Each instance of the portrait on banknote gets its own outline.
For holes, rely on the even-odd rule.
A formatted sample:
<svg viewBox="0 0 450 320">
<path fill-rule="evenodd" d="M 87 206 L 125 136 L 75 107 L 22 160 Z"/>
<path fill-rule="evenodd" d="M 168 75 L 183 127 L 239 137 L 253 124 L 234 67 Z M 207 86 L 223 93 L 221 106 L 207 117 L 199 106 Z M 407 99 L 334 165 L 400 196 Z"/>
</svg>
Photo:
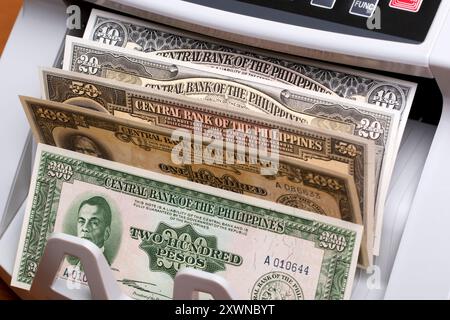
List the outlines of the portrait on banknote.
<svg viewBox="0 0 450 320">
<path fill-rule="evenodd" d="M 109 265 L 112 263 L 120 245 L 121 231 L 119 227 L 120 223 L 120 218 L 114 203 L 111 199 L 100 193 L 92 193 L 88 192 L 77 197 L 75 199 L 67 210 L 63 224 L 66 233 L 88 240 L 95 244 L 103 253 Z M 68 256 L 66 261 L 71 265 L 83 270 L 78 258 L 74 257 Z"/>
<path fill-rule="evenodd" d="M 113 160 L 111 154 L 105 145 L 90 135 L 85 133 L 82 133 L 70 130 L 65 131 L 61 131 L 56 129 L 57 130 L 53 130 L 53 136 L 57 146 L 87 155 L 105 159 L 109 160 Z"/>
</svg>

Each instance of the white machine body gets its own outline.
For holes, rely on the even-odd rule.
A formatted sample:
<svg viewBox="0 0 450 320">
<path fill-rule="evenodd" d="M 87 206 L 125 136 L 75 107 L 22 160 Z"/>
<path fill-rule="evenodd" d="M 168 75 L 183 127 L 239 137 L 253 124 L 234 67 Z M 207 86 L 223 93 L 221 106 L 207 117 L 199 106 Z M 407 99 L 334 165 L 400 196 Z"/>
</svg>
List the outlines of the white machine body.
<svg viewBox="0 0 450 320">
<path fill-rule="evenodd" d="M 424 40 L 415 43 L 388 40 L 322 30 L 245 15 L 200 4 L 196 1 L 169 0 L 159 1 L 129 0 L 87 0 L 98 5 L 153 21 L 235 42 L 284 53 L 352 66 L 435 79 L 443 96 L 442 115 L 437 127 L 412 121 L 408 124 L 396 164 L 386 206 L 380 255 L 375 261 L 375 267 L 367 271 L 359 271 L 355 280 L 353 299 L 448 299 L 450 295 L 450 212 L 448 201 L 450 194 L 450 149 L 448 143 L 450 129 L 450 0 L 442 0 Z M 61 0 L 26 0 L 0 61 L 0 95 L 4 104 L 0 125 L 5 134 L 0 136 L 0 144 L 2 149 L 0 178 L 0 226 L 0 277 L 9 281 L 23 217 L 23 203 L 28 189 L 32 152 L 28 124 L 17 95 L 41 96 L 37 67 L 52 65 L 66 31 L 67 8 Z M 427 104 L 420 108 L 431 108 Z"/>
</svg>

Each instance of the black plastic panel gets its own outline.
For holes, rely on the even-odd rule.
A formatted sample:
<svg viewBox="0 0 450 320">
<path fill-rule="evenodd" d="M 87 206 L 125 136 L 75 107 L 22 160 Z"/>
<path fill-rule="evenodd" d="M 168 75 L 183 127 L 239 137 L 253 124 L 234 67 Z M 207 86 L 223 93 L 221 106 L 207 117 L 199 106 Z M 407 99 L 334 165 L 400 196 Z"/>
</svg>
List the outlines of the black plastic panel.
<svg viewBox="0 0 450 320">
<path fill-rule="evenodd" d="M 423 0 L 419 12 L 411 12 L 389 7 L 390 0 L 381 0 L 377 3 L 380 10 L 380 29 L 369 29 L 367 23 L 367 18 L 350 14 L 350 10 L 355 0 L 336 0 L 333 8 L 329 9 L 313 6 L 309 0 L 184 0 L 189 2 L 246 15 L 310 28 L 352 35 L 362 36 L 371 38 L 418 44 L 425 40 L 440 4 L 442 0 Z"/>
</svg>

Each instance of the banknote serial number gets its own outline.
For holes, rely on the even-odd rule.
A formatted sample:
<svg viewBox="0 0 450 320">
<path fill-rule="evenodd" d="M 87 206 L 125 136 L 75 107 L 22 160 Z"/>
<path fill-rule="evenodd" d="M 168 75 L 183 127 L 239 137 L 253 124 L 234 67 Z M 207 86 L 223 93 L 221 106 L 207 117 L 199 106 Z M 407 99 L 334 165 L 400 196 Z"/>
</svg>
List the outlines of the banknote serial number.
<svg viewBox="0 0 450 320">
<path fill-rule="evenodd" d="M 277 257 L 266 256 L 264 263 L 264 265 L 287 271 L 294 273 L 305 274 L 303 275 L 308 275 L 310 271 L 310 266 L 299 263 L 294 262 L 286 259 L 282 259 Z"/>
</svg>

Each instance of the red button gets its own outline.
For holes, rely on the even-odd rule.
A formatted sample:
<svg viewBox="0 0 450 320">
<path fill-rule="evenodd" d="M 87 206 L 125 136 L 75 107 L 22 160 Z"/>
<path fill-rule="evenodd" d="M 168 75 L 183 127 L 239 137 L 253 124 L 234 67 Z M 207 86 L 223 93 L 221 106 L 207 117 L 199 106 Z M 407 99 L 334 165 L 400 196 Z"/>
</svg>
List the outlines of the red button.
<svg viewBox="0 0 450 320">
<path fill-rule="evenodd" d="M 394 8 L 411 12 L 417 12 L 419 11 L 422 4 L 423 0 L 391 0 L 389 4 L 390 7 Z"/>
</svg>

